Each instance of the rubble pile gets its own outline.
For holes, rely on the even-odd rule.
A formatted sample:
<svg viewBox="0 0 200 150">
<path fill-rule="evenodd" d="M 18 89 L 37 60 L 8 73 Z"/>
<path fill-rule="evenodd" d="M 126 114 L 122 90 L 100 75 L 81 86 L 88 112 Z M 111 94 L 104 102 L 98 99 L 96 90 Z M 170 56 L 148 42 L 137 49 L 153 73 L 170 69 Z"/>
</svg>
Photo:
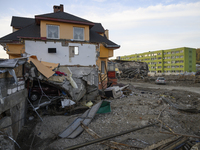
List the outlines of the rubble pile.
<svg viewBox="0 0 200 150">
<path fill-rule="evenodd" d="M 142 87 L 135 88 L 131 83 L 124 91 L 129 91 L 125 96 L 124 94 L 119 98 L 115 98 L 111 97 L 105 101 L 110 101 L 111 112 L 107 113 L 97 113 L 88 125 L 83 122 L 79 122 L 79 128 L 81 125 L 83 132 L 75 138 L 62 138 L 58 136 L 76 121 L 78 118 L 83 119 L 83 113 L 66 116 L 43 116 L 43 122 L 37 123 L 31 135 L 27 138 L 22 136 L 18 141 L 24 141 L 29 147 L 23 145 L 25 150 L 27 148 L 36 149 L 58 149 L 56 150 L 64 149 L 68 149 L 82 145 L 79 149 L 83 150 L 94 149 L 148 149 L 146 150 L 153 149 L 191 149 L 200 140 L 200 120 L 198 111 L 184 111 L 187 110 L 200 110 L 200 94 L 189 92 L 174 90 L 173 91 L 149 89 Z M 28 122 L 34 122 L 38 118 L 35 114 L 35 118 Z M 98 141 L 98 140 L 101 142 L 96 143 L 92 143 Z M 184 108 L 182 110 L 177 108 Z M 72 127 L 69 131 L 73 130 Z M 101 141 L 103 139 L 107 140 Z M 21 134 L 23 134 L 22 130 Z"/>
<path fill-rule="evenodd" d="M 34 111 L 37 111 L 40 107 L 44 107 L 48 105 L 54 105 L 53 108 L 57 109 L 54 113 L 58 114 L 58 111 L 63 112 L 63 109 L 66 109 L 70 107 L 71 111 L 71 106 L 79 102 L 80 100 L 85 101 L 89 101 L 97 99 L 98 93 L 98 70 L 96 67 L 66 66 L 61 66 L 57 64 L 46 62 L 37 61 L 37 57 L 31 56 L 25 66 L 25 75 L 28 91 L 29 91 L 28 96 L 28 101 Z"/>
<path fill-rule="evenodd" d="M 148 65 L 148 64 L 144 62 L 132 61 L 128 61 L 114 60 L 115 64 L 116 62 L 116 67 L 118 68 L 119 72 L 119 77 L 122 78 L 141 78 L 141 76 L 144 77 L 148 75 L 148 70 L 149 72 Z"/>
</svg>

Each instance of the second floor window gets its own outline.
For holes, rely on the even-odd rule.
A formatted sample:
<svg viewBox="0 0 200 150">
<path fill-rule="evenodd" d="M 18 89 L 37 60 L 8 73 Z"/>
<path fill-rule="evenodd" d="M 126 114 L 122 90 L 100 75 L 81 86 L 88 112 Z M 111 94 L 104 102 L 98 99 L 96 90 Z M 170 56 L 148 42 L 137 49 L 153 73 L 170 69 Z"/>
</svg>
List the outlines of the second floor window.
<svg viewBox="0 0 200 150">
<path fill-rule="evenodd" d="M 84 28 L 74 27 L 73 30 L 73 39 L 76 40 L 84 40 Z"/>
<path fill-rule="evenodd" d="M 47 25 L 47 38 L 52 39 L 59 39 L 59 26 L 55 25 Z"/>
</svg>

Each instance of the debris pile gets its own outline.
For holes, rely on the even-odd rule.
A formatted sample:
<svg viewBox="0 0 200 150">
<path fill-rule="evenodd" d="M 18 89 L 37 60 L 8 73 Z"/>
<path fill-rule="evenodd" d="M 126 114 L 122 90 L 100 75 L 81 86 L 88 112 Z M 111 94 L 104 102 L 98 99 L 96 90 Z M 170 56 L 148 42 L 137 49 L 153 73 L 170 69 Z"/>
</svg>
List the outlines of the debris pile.
<svg viewBox="0 0 200 150">
<path fill-rule="evenodd" d="M 154 149 L 190 149 L 196 146 L 200 138 L 199 127 L 200 129 L 200 120 L 198 111 L 200 108 L 200 94 L 182 91 L 174 91 L 147 89 L 143 87 L 139 88 L 135 88 L 131 84 L 122 91 L 132 91 L 123 96 L 114 99 L 111 92 L 111 98 L 107 98 L 107 106 L 102 106 L 103 101 L 101 101 L 87 110 L 82 114 L 76 114 L 68 116 L 43 116 L 43 122 L 38 122 L 34 130 L 29 139 L 25 139 L 22 135 L 18 141 L 26 141 L 31 144 L 31 149 L 82 149 L 80 150 L 95 149 L 143 149 L 147 150 Z M 109 111 L 102 113 L 97 113 L 101 108 L 106 107 Z M 124 87 L 124 84 L 119 84 L 116 89 Z"/>
<path fill-rule="evenodd" d="M 64 101 L 68 100 L 73 101 L 73 104 L 81 100 L 93 100 L 97 99 L 98 93 L 98 72 L 96 67 L 66 66 L 59 66 L 59 64 L 37 61 L 37 57 L 31 56 L 29 59 L 29 63 L 26 64 L 25 71 L 25 75 L 27 82 L 27 87 L 29 91 L 29 98 L 33 103 L 34 110 L 36 110 L 47 105 L 52 104 L 52 102 L 58 99 L 60 100 L 63 108 L 64 106 Z M 36 103 L 37 100 L 37 105 Z"/>
<path fill-rule="evenodd" d="M 147 150 L 154 149 L 189 149 L 198 147 L 198 142 L 200 138 L 200 121 L 199 117 L 200 107 L 200 94 L 189 92 L 174 90 L 173 91 L 149 89 L 142 87 L 136 88 L 131 84 L 118 83 L 99 92 L 98 85 L 98 72 L 96 67 L 66 66 L 45 62 L 38 61 L 36 57 L 30 57 L 24 68 L 24 77 L 26 81 L 26 87 L 28 90 L 28 96 L 27 100 L 29 104 L 27 119 L 28 126 L 23 128 L 18 137 L 15 145 L 15 149 L 40 149 L 86 149 L 143 149 Z M 145 76 L 147 67 L 139 65 L 139 66 L 130 62 L 123 62 L 119 68 L 124 69 L 126 75 L 126 69 L 132 67 L 132 71 L 128 73 L 128 77 Z M 134 65 L 136 66 L 138 73 L 133 71 Z M 21 86 L 17 78 L 16 82 Z"/>
<path fill-rule="evenodd" d="M 120 78 L 139 78 L 147 76 L 149 71 L 148 66 L 149 65 L 145 62 L 132 61 L 128 61 L 114 60 L 115 64 L 116 62 L 116 67 L 118 68 L 119 72 L 119 74 L 118 74 Z"/>
</svg>

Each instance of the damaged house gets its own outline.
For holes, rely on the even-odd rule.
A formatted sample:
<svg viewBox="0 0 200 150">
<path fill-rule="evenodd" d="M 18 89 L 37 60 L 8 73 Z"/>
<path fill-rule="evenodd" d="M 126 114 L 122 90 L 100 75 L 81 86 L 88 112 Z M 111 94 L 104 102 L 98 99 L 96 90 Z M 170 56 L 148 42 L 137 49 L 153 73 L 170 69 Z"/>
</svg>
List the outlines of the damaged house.
<svg viewBox="0 0 200 150">
<path fill-rule="evenodd" d="M 16 126 L 8 129 L 12 132 L 8 136 L 14 140 L 16 139 L 17 135 L 24 123 L 23 120 L 25 117 L 25 108 L 26 96 L 29 103 L 38 116 L 37 110 L 41 107 L 49 104 L 56 99 L 56 93 L 61 100 L 62 107 L 71 106 L 71 104 L 65 104 L 68 102 L 73 103 L 83 100 L 96 100 L 102 86 L 99 77 L 104 74 L 106 75 L 106 71 L 108 58 L 113 56 L 113 51 L 119 48 L 120 46 L 109 40 L 108 30 L 104 30 L 103 26 L 99 23 L 95 23 L 73 15 L 68 13 L 64 12 L 64 5 L 54 6 L 53 7 L 54 12 L 35 16 L 34 18 L 12 17 L 11 25 L 13 29 L 13 32 L 1 38 L 0 39 L 0 43 L 9 56 L 9 60 L 3 60 L 0 62 L 1 68 L 0 77 L 1 81 L 0 92 L 0 111 L 1 119 L 0 126 L 3 127 L 16 122 Z M 9 116 L 10 113 L 11 118 L 7 117 L 5 122 L 5 116 Z M 16 67 L 21 73 L 16 72 Z M 14 99 L 18 97 L 18 101 Z M 45 101 L 42 100 L 44 96 Z"/>
<path fill-rule="evenodd" d="M 36 56 L 38 60 L 44 62 L 60 64 L 60 66 L 57 71 L 66 71 L 65 67 L 68 67 L 74 80 L 79 88 L 75 88 L 68 86 L 68 83 L 60 85 L 65 88 L 67 91 L 70 90 L 70 94 L 74 100 L 78 101 L 82 98 L 87 94 L 92 94 L 87 96 L 87 99 L 94 99 L 98 93 L 98 89 L 101 89 L 101 82 L 99 82 L 99 74 L 106 74 L 105 68 L 106 70 L 107 62 L 108 58 L 113 56 L 113 51 L 119 48 L 120 46 L 109 40 L 108 30 L 104 30 L 103 26 L 99 23 L 95 23 L 73 15 L 68 13 L 64 12 L 64 5 L 54 6 L 53 7 L 54 12 L 40 15 L 36 15 L 35 18 L 12 17 L 11 25 L 13 28 L 13 33 L 0 38 L 0 43 L 4 48 L 11 59 L 22 57 Z"/>
</svg>

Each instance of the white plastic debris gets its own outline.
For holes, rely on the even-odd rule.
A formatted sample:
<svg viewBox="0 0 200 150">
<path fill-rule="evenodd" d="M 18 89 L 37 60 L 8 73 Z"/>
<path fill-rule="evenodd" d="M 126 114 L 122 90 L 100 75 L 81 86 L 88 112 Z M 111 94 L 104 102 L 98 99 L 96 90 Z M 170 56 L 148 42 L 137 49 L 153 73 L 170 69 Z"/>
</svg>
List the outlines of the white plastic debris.
<svg viewBox="0 0 200 150">
<path fill-rule="evenodd" d="M 64 108 L 66 106 L 70 106 L 75 104 L 75 102 L 69 99 L 63 99 L 65 100 L 61 101 L 62 108 Z"/>
</svg>

